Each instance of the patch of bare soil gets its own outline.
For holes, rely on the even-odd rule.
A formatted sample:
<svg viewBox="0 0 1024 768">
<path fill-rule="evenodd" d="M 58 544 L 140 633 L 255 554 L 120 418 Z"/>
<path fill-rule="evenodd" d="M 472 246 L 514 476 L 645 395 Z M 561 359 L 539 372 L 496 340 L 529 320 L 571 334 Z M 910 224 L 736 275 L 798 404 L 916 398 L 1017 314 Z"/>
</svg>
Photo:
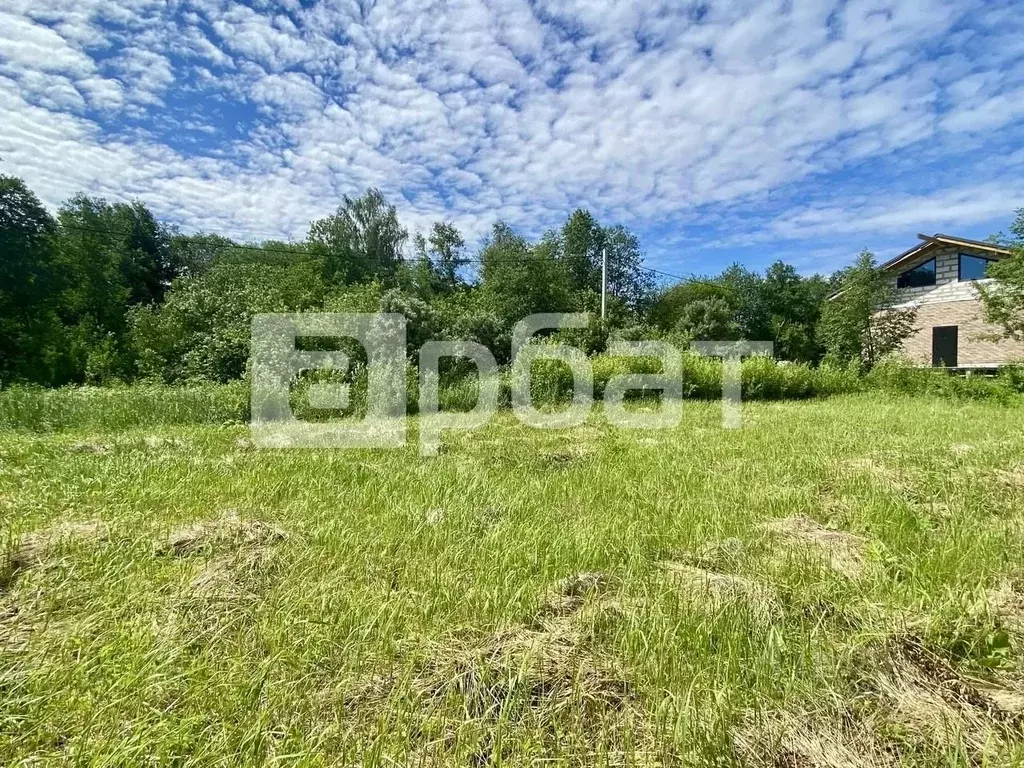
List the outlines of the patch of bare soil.
<svg viewBox="0 0 1024 768">
<path fill-rule="evenodd" d="M 219 549 L 237 549 L 245 547 L 260 547 L 269 545 L 287 538 L 287 534 L 280 528 L 271 524 L 257 520 L 243 520 L 233 511 L 214 520 L 199 522 L 172 532 L 165 541 L 157 545 L 157 554 L 172 554 L 178 557 L 185 557 L 203 553 L 209 553 Z"/>
<path fill-rule="evenodd" d="M 798 544 L 817 551 L 828 560 L 829 565 L 838 572 L 852 579 L 858 578 L 862 573 L 866 564 L 864 550 L 867 540 L 863 537 L 848 532 L 826 528 L 808 517 L 799 516 L 772 520 L 763 524 L 763 529 Z"/>
</svg>

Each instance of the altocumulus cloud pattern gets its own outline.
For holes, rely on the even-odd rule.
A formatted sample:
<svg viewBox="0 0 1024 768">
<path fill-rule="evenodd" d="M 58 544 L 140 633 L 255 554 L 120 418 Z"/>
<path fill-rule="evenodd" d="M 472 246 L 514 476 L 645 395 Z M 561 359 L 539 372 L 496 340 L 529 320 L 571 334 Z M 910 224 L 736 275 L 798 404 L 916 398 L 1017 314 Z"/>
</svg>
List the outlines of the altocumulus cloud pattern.
<svg viewBox="0 0 1024 768">
<path fill-rule="evenodd" d="M 188 229 L 206 229 L 241 237 L 302 236 L 310 220 L 334 209 L 342 195 L 378 185 L 394 203 L 412 230 L 444 216 L 477 238 L 499 217 L 533 235 L 580 206 L 637 230 L 653 265 L 712 268 L 739 255 L 752 264 L 783 256 L 804 269 L 831 268 L 863 246 L 884 249 L 904 245 L 913 231 L 944 228 L 979 237 L 1007 224 L 1015 206 L 1024 204 L 1024 15 L 1016 1 L 888 0 L 656 3 L 569 0 L 340 1 L 224 2 L 214 0 L 4 0 L 0 7 L 0 172 L 21 175 L 51 206 L 79 191 L 116 198 L 141 197 L 161 216 Z"/>
</svg>

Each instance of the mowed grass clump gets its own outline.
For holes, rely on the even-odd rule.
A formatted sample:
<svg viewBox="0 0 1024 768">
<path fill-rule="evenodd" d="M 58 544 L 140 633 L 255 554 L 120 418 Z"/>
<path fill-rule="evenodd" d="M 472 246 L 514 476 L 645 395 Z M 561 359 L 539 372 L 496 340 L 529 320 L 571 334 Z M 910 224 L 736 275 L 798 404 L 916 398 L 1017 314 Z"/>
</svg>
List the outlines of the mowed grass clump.
<svg viewBox="0 0 1024 768">
<path fill-rule="evenodd" d="M 564 431 L 531 431 L 504 412 L 484 431 L 446 436 L 440 456 L 422 459 L 415 444 L 391 451 L 256 450 L 239 423 L 163 423 L 80 415 L 62 431 L 0 431 L 0 763 L 403 765 L 758 765 L 783 766 L 1012 764 L 1024 760 L 1024 633 L 1024 413 L 995 404 L 916 398 L 880 398 L 875 394 L 806 401 L 746 404 L 743 430 L 723 430 L 717 403 L 688 403 L 678 430 L 634 432 L 613 428 L 597 410 L 586 424 Z"/>
</svg>

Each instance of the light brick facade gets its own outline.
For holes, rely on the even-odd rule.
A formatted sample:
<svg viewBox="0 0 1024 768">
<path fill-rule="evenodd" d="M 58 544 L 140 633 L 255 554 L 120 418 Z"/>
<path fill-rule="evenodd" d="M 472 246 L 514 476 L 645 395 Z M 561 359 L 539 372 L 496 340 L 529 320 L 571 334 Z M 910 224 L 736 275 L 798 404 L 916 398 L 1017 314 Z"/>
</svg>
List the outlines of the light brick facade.
<svg viewBox="0 0 1024 768">
<path fill-rule="evenodd" d="M 917 307 L 917 331 L 904 341 L 902 351 L 913 362 L 927 366 L 932 366 L 932 335 L 934 327 L 947 326 L 958 326 L 957 366 L 964 368 L 991 368 L 1011 362 L 1024 362 L 1024 345 L 1000 337 L 999 328 L 983 323 L 981 306 L 975 286 L 979 283 L 986 284 L 991 281 L 959 281 L 959 254 L 992 258 L 992 253 L 968 247 L 951 245 L 926 249 L 919 257 L 901 264 L 890 272 L 894 288 L 898 275 L 933 258 L 936 260 L 936 285 L 898 289 L 897 293 L 900 306 Z"/>
</svg>

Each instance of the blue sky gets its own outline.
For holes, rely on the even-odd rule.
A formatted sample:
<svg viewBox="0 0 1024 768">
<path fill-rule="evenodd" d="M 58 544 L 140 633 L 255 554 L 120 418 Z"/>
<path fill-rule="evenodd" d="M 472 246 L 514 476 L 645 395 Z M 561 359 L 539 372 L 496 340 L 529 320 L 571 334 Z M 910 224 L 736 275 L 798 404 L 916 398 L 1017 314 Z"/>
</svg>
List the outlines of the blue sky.
<svg viewBox="0 0 1024 768">
<path fill-rule="evenodd" d="M 336 209 L 342 197 L 376 185 L 396 204 L 410 232 L 448 218 L 477 243 L 498 218 L 533 236 L 558 223 L 575 207 L 587 207 L 605 223 L 623 223 L 638 233 L 650 267 L 681 274 L 716 272 L 734 260 L 759 269 L 780 257 L 805 272 L 834 270 L 868 247 L 885 258 L 916 243 L 916 233 L 940 231 L 981 238 L 1006 228 L 1024 199 L 1024 14 L 1014 3 L 973 0 L 811 0 L 645 3 L 598 0 L 285 0 L 273 3 L 199 0 L 3 0 L 0 17 L 0 172 L 21 175 L 52 208 L 79 190 L 115 199 L 142 198 L 167 222 L 247 239 L 304 236 L 310 221 Z"/>
</svg>

